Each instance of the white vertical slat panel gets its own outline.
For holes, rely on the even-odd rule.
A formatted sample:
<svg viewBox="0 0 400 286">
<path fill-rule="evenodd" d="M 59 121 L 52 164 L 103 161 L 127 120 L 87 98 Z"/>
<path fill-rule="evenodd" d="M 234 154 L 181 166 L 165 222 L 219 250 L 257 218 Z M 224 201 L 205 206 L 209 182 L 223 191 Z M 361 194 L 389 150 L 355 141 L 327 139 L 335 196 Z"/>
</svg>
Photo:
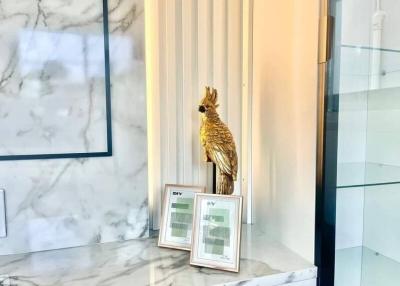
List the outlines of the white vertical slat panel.
<svg viewBox="0 0 400 286">
<path fill-rule="evenodd" d="M 241 73 L 242 67 L 242 33 L 241 29 L 242 25 L 242 17 L 241 13 L 242 5 L 242 0 L 229 0 L 227 4 L 227 66 L 226 70 L 227 74 L 227 92 L 226 96 L 227 100 L 227 124 L 230 128 L 235 140 L 238 156 L 239 165 L 238 172 L 238 179 L 235 183 L 235 194 L 240 195 L 241 193 L 241 138 L 241 118 L 242 112 L 241 108 L 242 104 L 242 77 Z"/>
<path fill-rule="evenodd" d="M 157 88 L 152 91 L 153 96 L 158 93 L 158 100 L 153 100 L 151 104 L 159 105 L 149 108 L 158 114 L 152 114 L 153 124 L 148 128 L 159 128 L 160 135 L 158 140 L 154 141 L 151 148 L 154 150 L 159 141 L 160 161 L 158 167 L 155 162 L 152 168 L 160 168 L 158 188 L 151 187 L 155 193 L 152 198 L 155 208 L 157 199 L 161 200 L 160 189 L 166 183 L 180 183 L 202 185 L 206 185 L 208 189 L 212 190 L 212 165 L 204 162 L 199 136 L 200 117 L 196 107 L 203 96 L 205 86 L 212 86 L 218 89 L 221 119 L 227 123 L 234 135 L 237 145 L 240 164 L 243 159 L 241 154 L 246 146 L 243 142 L 242 131 L 246 129 L 241 124 L 242 108 L 242 50 L 244 46 L 242 35 L 242 2 L 251 0 L 149 0 L 159 5 L 149 5 L 158 10 L 158 20 L 153 23 L 158 31 L 158 41 L 153 41 L 154 45 L 158 45 L 158 53 L 153 50 L 155 59 L 154 68 L 158 64 L 159 68 Z M 159 214 L 154 210 L 153 228 L 157 228 Z M 240 193 L 241 183 L 235 185 L 236 193 Z M 158 120 L 159 127 L 154 122 Z"/>
<path fill-rule="evenodd" d="M 147 109 L 148 143 L 148 174 L 149 180 L 148 184 L 149 190 L 149 209 L 154 210 L 150 215 L 150 226 L 158 226 L 160 213 L 161 202 L 160 198 L 162 186 L 161 168 L 159 168 L 161 161 L 161 142 L 159 129 L 161 131 L 160 106 L 160 75 L 159 71 L 160 65 L 160 32 L 159 28 L 161 19 L 159 13 L 158 0 L 149 0 L 145 2 L 145 7 L 146 49 L 146 58 L 147 82 L 146 86 L 147 90 Z"/>
<path fill-rule="evenodd" d="M 175 68 L 176 76 L 176 142 L 177 154 L 176 152 L 177 162 L 176 166 L 177 170 L 177 182 L 182 185 L 185 181 L 185 161 L 186 149 L 188 148 L 185 143 L 185 116 L 184 105 L 183 82 L 183 27 L 182 22 L 183 14 L 187 12 L 182 10 L 183 3 L 188 0 L 175 0 L 175 46 L 175 50 L 176 70 Z"/>
<path fill-rule="evenodd" d="M 177 93 L 178 89 L 177 84 L 179 67 L 177 57 L 177 42 L 180 35 L 176 35 L 177 29 L 177 4 L 178 0 L 169 0 L 168 3 L 164 3 L 165 15 L 165 32 L 164 36 L 165 44 L 165 53 L 166 67 L 165 71 L 166 83 L 166 94 L 162 95 L 165 97 L 165 104 L 161 109 L 161 116 L 167 127 L 164 129 L 162 134 L 167 145 L 166 152 L 166 162 L 162 162 L 167 166 L 163 169 L 166 171 L 165 178 L 165 183 L 169 183 L 178 182 L 178 173 L 177 168 L 178 160 L 177 137 L 177 121 L 179 117 L 177 115 L 178 110 L 177 101 Z"/>
<path fill-rule="evenodd" d="M 242 128 L 241 132 L 242 142 L 241 150 L 242 154 L 241 168 L 242 172 L 242 184 L 241 188 L 244 199 L 244 204 L 243 221 L 249 224 L 253 223 L 253 204 L 252 181 L 252 123 L 252 68 L 253 30 L 253 0 L 243 0 L 242 7 L 242 87 Z"/>
<path fill-rule="evenodd" d="M 166 54 L 167 46 L 167 11 L 165 2 L 157 0 L 158 4 L 158 11 L 159 23 L 158 27 L 159 33 L 159 53 L 159 91 L 160 101 L 159 114 L 154 116 L 159 116 L 161 130 L 166 130 L 166 132 L 160 132 L 160 147 L 161 153 L 160 155 L 161 161 L 159 166 L 161 175 L 161 190 L 155 190 L 154 200 L 158 200 L 158 209 L 149 210 L 153 213 L 153 229 L 159 229 L 159 224 L 161 217 L 161 206 L 163 195 L 164 185 L 169 182 L 171 177 L 175 176 L 173 170 L 170 169 L 170 159 L 171 155 L 169 152 L 169 140 L 170 135 L 169 130 L 169 125 L 172 120 L 165 115 L 169 114 L 165 108 L 169 103 L 167 93 L 167 58 Z M 155 152 L 152 149 L 151 152 Z"/>
<path fill-rule="evenodd" d="M 213 32 L 212 30 L 213 38 L 213 85 L 218 91 L 220 107 L 219 108 L 219 112 L 221 119 L 226 122 L 227 118 L 228 101 L 227 92 L 227 36 L 228 38 L 227 31 L 228 33 L 227 24 L 227 0 L 214 0 L 213 3 Z"/>
<path fill-rule="evenodd" d="M 204 95 L 204 90 L 205 86 L 213 86 L 213 6 L 213 0 L 198 0 L 198 47 L 197 51 L 198 65 L 198 100 L 199 102 Z M 204 163 L 204 157 L 202 148 L 200 144 L 200 139 L 198 135 L 194 139 L 196 143 L 197 152 L 196 156 L 198 165 L 199 179 L 198 184 L 207 186 L 208 191 L 212 190 L 212 169 L 209 163 Z M 200 120 L 196 120 L 194 124 L 198 130 L 200 126 Z"/>
<path fill-rule="evenodd" d="M 227 0 L 214 0 L 213 3 L 213 55 L 213 87 L 218 90 L 218 101 L 220 105 L 218 112 L 222 121 L 227 121 L 228 98 L 227 95 L 227 36 L 228 38 L 227 31 Z M 218 183 L 218 175 L 217 177 L 217 185 Z"/>
<path fill-rule="evenodd" d="M 195 77 L 197 74 L 197 60 L 195 60 L 197 37 L 197 11 L 195 10 L 197 7 L 195 0 L 184 0 L 182 3 L 182 47 L 183 69 L 183 86 L 181 112 L 182 116 L 181 121 L 183 145 L 180 152 L 183 154 L 183 167 L 184 165 L 183 175 L 185 184 L 193 184 L 193 178 L 194 160 L 192 151 L 194 147 L 195 134 L 193 132 L 195 122 L 198 115 L 195 108 L 195 94 L 197 94 L 197 86 L 193 88 L 197 81 Z"/>
</svg>

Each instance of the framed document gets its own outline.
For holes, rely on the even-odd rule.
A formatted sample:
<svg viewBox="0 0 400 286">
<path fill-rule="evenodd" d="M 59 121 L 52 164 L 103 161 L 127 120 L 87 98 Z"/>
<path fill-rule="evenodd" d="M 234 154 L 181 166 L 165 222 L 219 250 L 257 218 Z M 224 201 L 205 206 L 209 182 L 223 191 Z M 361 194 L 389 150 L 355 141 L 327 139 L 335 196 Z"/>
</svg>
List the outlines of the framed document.
<svg viewBox="0 0 400 286">
<path fill-rule="evenodd" d="M 192 228 L 194 204 L 194 198 L 196 193 L 205 193 L 205 187 L 177 185 L 166 185 L 164 195 L 163 202 L 162 215 L 158 245 L 161 247 L 165 247 L 191 251 Z"/>
<path fill-rule="evenodd" d="M 239 271 L 240 248 L 242 213 L 242 196 L 217 195 L 211 194 L 196 194 L 195 199 L 195 214 L 193 223 L 192 246 L 190 261 L 192 265 L 202 266 L 222 270 L 235 272 Z"/>
</svg>

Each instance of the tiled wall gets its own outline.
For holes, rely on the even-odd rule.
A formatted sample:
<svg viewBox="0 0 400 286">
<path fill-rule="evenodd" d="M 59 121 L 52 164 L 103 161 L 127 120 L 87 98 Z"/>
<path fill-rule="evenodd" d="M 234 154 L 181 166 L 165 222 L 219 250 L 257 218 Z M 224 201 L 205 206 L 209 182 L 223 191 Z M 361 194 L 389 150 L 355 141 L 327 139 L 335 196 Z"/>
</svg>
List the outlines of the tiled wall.
<svg viewBox="0 0 400 286">
<path fill-rule="evenodd" d="M 0 239 L 0 254 L 27 252 L 143 237 L 148 236 L 147 183 L 147 146 L 144 47 L 144 0 L 109 0 L 110 46 L 112 114 L 114 153 L 112 157 L 102 158 L 23 161 L 0 161 L 0 188 L 6 189 L 6 198 L 8 237 Z M 102 22 L 101 1 L 91 0 L 75 1 L 69 5 L 63 6 L 64 1 L 42 1 L 30 11 L 27 7 L 31 1 L 25 0 L 16 2 L 11 0 L 1 2 L 1 12 L 9 16 L 2 20 L 9 22 L 1 28 L 13 24 L 18 25 L 23 19 L 27 29 L 45 31 L 49 30 L 48 24 L 54 23 L 58 32 L 69 33 L 80 35 L 101 34 L 102 31 L 92 29 L 95 24 Z M 26 14 L 17 13 L 23 8 Z M 15 73 L 20 72 L 16 64 Z M 68 18 L 76 22 L 68 22 Z M 1 61 L 8 60 L 3 57 Z M 21 60 L 17 58 L 10 61 Z"/>
</svg>

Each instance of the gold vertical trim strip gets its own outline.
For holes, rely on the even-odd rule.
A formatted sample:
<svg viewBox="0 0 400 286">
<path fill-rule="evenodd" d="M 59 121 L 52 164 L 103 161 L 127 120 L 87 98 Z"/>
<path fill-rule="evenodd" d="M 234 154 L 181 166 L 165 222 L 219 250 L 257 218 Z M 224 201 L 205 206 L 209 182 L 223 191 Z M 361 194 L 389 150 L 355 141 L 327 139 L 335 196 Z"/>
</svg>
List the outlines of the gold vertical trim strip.
<svg viewBox="0 0 400 286">
<path fill-rule="evenodd" d="M 319 38 L 318 74 L 318 89 L 317 112 L 317 151 L 316 174 L 316 184 L 318 189 L 323 187 L 324 148 L 325 122 L 325 112 L 326 106 L 325 102 L 327 91 L 327 63 L 331 56 L 331 41 L 333 18 L 329 14 L 329 0 L 321 0 L 320 5 Z"/>
<path fill-rule="evenodd" d="M 326 83 L 326 79 L 327 63 L 320 63 L 318 70 L 318 95 L 317 108 L 318 112 L 317 113 L 317 158 L 316 175 L 316 179 L 317 187 L 322 187 L 323 177 L 324 153 L 324 140 L 325 110 L 325 105 Z"/>
<path fill-rule="evenodd" d="M 326 63 L 331 57 L 331 37 L 333 21 L 333 17 L 329 16 L 323 16 L 320 18 L 319 25 L 319 63 Z"/>
</svg>

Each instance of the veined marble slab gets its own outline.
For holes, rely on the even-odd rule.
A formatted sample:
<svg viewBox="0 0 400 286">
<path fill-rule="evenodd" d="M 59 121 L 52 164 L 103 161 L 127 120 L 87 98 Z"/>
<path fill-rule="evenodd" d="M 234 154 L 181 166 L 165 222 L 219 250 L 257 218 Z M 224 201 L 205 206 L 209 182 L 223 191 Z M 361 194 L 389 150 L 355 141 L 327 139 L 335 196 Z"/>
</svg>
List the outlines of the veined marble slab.
<svg viewBox="0 0 400 286">
<path fill-rule="evenodd" d="M 96 245 L 70 249 L 58 250 L 22 255 L 16 255 L 0 257 L 0 277 L 6 277 L 14 285 L 63 285 L 74 286 L 83 285 L 87 286 L 96 285 L 122 286 L 131 285 L 139 286 L 146 285 L 165 286 L 169 285 L 178 286 L 197 285 L 201 286 L 220 285 L 232 286 L 241 285 L 254 285 L 273 286 L 315 279 L 317 274 L 317 268 L 278 243 L 273 241 L 264 233 L 259 233 L 253 226 L 244 226 L 243 231 L 241 267 L 239 274 L 203 268 L 189 266 L 189 252 L 158 248 L 155 238 L 146 239 Z"/>
<path fill-rule="evenodd" d="M 0 5 L 0 75 L 0 128 L 1 132 L 0 155 L 26 155 L 72 153 L 99 152 L 107 152 L 107 132 L 105 82 L 106 77 L 104 52 L 103 13 L 103 2 L 99 0 L 71 1 L 56 0 L 1 0 Z"/>
<path fill-rule="evenodd" d="M 144 46 L 144 0 L 109 0 L 111 86 L 113 141 L 113 157 L 75 159 L 18 161 L 0 161 L 0 188 L 6 191 L 7 237 L 0 239 L 0 254 L 11 254 L 79 246 L 101 242 L 110 242 L 148 236 L 148 228 L 147 147 L 147 139 Z M 93 34 L 100 34 L 98 28 L 101 21 L 101 0 L 74 0 L 68 1 L 52 0 L 8 1 L 0 1 L 0 6 L 9 16 L 13 12 L 14 16 L 0 20 L 0 32 L 9 28 L 4 21 L 11 23 L 15 21 L 34 20 L 18 13 L 23 10 L 38 13 L 38 6 L 43 8 L 38 15 L 38 21 L 42 24 L 44 15 L 48 15 L 47 21 L 51 21 L 53 29 L 60 28 L 65 34 L 73 31 L 85 33 L 93 27 Z M 62 18 L 63 22 L 53 14 L 47 14 L 51 9 L 68 14 L 75 22 L 66 22 L 68 17 Z M 87 108 L 77 100 L 75 108 Z M 8 89 L 16 86 L 7 84 Z M 64 4 L 62 9 L 56 5 Z M 80 124 L 75 127 L 80 130 Z"/>
</svg>

